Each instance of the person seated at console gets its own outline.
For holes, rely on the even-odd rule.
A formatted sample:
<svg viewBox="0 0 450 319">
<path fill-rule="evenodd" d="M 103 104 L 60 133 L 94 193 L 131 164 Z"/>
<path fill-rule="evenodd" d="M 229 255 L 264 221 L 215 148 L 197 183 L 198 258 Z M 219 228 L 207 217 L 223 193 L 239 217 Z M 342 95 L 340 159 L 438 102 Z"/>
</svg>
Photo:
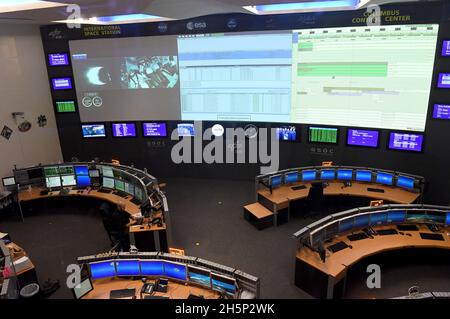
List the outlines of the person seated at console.
<svg viewBox="0 0 450 319">
<path fill-rule="evenodd" d="M 114 246 L 114 239 L 112 235 L 113 228 L 112 227 L 112 213 L 113 213 L 109 204 L 105 203 L 103 203 L 100 207 L 100 212 L 102 219 L 103 224 L 105 229 L 107 233 L 112 246 Z"/>
<path fill-rule="evenodd" d="M 125 203 L 118 203 L 116 208 L 111 216 L 111 222 L 112 232 L 113 236 L 117 239 L 118 243 L 118 249 L 124 251 L 128 251 L 130 246 L 129 237 L 129 226 L 134 223 L 130 220 L 130 216 L 125 210 Z"/>
</svg>

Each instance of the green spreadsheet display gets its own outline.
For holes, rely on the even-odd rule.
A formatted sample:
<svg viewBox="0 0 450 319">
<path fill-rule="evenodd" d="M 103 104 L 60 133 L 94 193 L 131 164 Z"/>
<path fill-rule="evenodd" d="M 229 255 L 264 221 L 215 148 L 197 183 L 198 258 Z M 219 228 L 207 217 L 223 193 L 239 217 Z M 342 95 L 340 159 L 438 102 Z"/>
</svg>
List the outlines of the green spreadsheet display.
<svg viewBox="0 0 450 319">
<path fill-rule="evenodd" d="M 121 191 L 125 191 L 125 183 L 123 181 L 117 180 L 115 182 L 115 189 Z"/>
<path fill-rule="evenodd" d="M 73 166 L 60 166 L 59 169 L 60 174 L 63 175 L 72 175 L 74 174 L 74 170 Z"/>
<path fill-rule="evenodd" d="M 75 102 L 73 101 L 57 101 L 56 104 L 57 112 L 60 113 L 71 113 L 76 112 Z"/>
<path fill-rule="evenodd" d="M 44 173 L 45 177 L 59 176 L 59 168 L 57 167 L 45 167 L 44 169 Z"/>
<path fill-rule="evenodd" d="M 335 144 L 337 143 L 338 129 L 336 128 L 326 128 L 314 127 L 310 127 L 309 130 L 309 141 L 315 143 L 330 143 Z"/>
</svg>

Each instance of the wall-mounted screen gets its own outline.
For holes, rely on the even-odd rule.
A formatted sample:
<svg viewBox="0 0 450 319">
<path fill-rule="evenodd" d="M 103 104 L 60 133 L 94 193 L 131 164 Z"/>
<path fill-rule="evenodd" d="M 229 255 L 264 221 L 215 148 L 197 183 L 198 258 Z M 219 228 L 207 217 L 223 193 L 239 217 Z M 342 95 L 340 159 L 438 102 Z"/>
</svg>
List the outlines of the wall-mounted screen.
<svg viewBox="0 0 450 319">
<path fill-rule="evenodd" d="M 195 131 L 194 124 L 192 123 L 179 123 L 181 124 L 177 124 L 177 128 L 178 136 L 181 137 L 190 137 L 195 135 Z"/>
<path fill-rule="evenodd" d="M 335 144 L 337 143 L 338 133 L 338 129 L 336 128 L 314 127 L 309 127 L 309 142 L 314 143 L 324 143 Z"/>
<path fill-rule="evenodd" d="M 74 113 L 76 112 L 76 108 L 75 101 L 71 100 L 73 101 L 58 101 L 54 104 L 56 104 L 56 112 L 59 113 Z"/>
<path fill-rule="evenodd" d="M 83 124 L 82 127 L 82 134 L 83 138 L 99 138 L 106 137 L 106 132 L 105 125 L 103 124 Z"/>
<path fill-rule="evenodd" d="M 377 148 L 378 147 L 379 139 L 379 131 L 374 130 L 354 129 L 348 129 L 347 134 L 347 145 L 354 146 Z"/>
<path fill-rule="evenodd" d="M 65 66 L 69 65 L 69 61 L 68 54 L 66 53 L 51 53 L 53 54 L 48 54 L 49 66 Z"/>
<path fill-rule="evenodd" d="M 112 277 L 116 276 L 116 271 L 115 264 L 114 260 L 106 260 L 106 261 L 90 263 L 89 265 L 91 276 L 93 280 L 104 278 Z"/>
<path fill-rule="evenodd" d="M 141 118 L 186 121 L 191 120 L 296 123 L 344 126 L 358 125 L 366 127 L 401 130 L 423 131 L 425 126 L 439 26 L 435 24 L 410 25 L 359 26 L 277 31 L 215 33 L 211 34 L 156 36 L 69 41 L 80 115 L 82 122 L 113 121 L 129 121 Z"/>
<path fill-rule="evenodd" d="M 142 123 L 143 132 L 143 136 L 146 137 L 166 137 L 167 135 L 167 127 L 166 123 L 162 122 L 146 122 Z"/>
<path fill-rule="evenodd" d="M 282 127 L 276 128 L 276 135 L 279 141 L 296 141 L 297 139 L 296 127 L 294 126 L 286 126 Z"/>
<path fill-rule="evenodd" d="M 424 137 L 423 134 L 404 133 L 400 132 L 390 132 L 389 137 L 389 141 L 388 148 L 393 150 L 397 150 L 417 152 L 421 152 L 423 148 L 423 141 Z"/>
<path fill-rule="evenodd" d="M 399 175 L 397 179 L 397 186 L 409 189 L 413 189 L 414 187 L 415 182 L 414 178 L 403 176 Z"/>
<path fill-rule="evenodd" d="M 443 40 L 441 55 L 444 57 L 449 57 L 450 55 L 450 40 Z"/>
<path fill-rule="evenodd" d="M 450 88 L 450 73 L 439 73 L 438 78 L 438 82 L 437 84 L 438 88 L 446 88 L 446 89 Z"/>
<path fill-rule="evenodd" d="M 52 78 L 52 86 L 53 90 L 65 90 L 72 89 L 72 82 L 71 78 L 67 77 L 63 77 L 65 78 Z"/>
<path fill-rule="evenodd" d="M 450 120 L 450 105 L 444 104 L 434 104 L 433 117 L 433 118 L 437 119 L 441 119 Z"/>
<path fill-rule="evenodd" d="M 136 127 L 135 123 L 112 123 L 112 133 L 113 137 L 135 137 L 137 136 L 136 131 Z"/>
</svg>

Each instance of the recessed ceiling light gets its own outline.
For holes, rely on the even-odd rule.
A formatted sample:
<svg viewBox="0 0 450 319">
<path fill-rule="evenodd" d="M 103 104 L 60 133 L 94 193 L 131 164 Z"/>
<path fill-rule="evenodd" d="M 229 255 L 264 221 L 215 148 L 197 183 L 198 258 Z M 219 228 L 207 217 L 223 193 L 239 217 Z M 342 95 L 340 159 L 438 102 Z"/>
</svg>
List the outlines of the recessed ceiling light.
<svg viewBox="0 0 450 319">
<path fill-rule="evenodd" d="M 67 6 L 68 4 L 53 2 L 49 1 L 27 0 L 0 0 L 0 13 L 5 13 L 10 12 L 30 10 L 49 8 L 56 7 Z"/>
<path fill-rule="evenodd" d="M 168 18 L 150 15 L 144 14 L 128 14 L 124 15 L 105 16 L 99 17 L 92 17 L 88 19 L 84 19 L 64 20 L 52 21 L 55 22 L 61 23 L 82 24 L 97 24 L 101 25 L 116 24 L 134 23 L 143 22 L 153 22 L 158 21 L 173 20 Z"/>
<path fill-rule="evenodd" d="M 326 9 L 355 9 L 368 2 L 367 0 L 323 0 L 325 1 L 302 2 L 296 3 L 274 4 L 258 5 L 248 6 L 244 6 L 243 8 L 256 14 L 261 14 L 292 13 L 299 12 L 316 11 Z"/>
</svg>

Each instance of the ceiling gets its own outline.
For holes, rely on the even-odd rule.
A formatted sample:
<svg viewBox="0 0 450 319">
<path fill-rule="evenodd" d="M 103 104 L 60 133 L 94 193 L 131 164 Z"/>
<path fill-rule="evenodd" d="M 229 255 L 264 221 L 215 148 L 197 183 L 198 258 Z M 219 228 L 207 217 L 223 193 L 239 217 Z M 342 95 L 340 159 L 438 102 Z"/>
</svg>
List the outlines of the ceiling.
<svg viewBox="0 0 450 319">
<path fill-rule="evenodd" d="M 270 4 L 329 1 L 338 1 L 336 0 L 48 0 L 56 3 L 69 4 L 76 4 L 80 6 L 82 18 L 86 18 L 140 13 L 158 16 L 173 19 L 183 19 L 211 14 L 224 13 L 251 13 L 243 8 L 244 6 Z M 70 13 L 66 13 L 67 6 L 59 6 L 57 7 L 1 13 L 0 14 L 0 22 L 19 23 L 49 24 L 55 21 L 68 19 Z M 369 4 L 377 4 L 407 2 L 420 1 L 418 0 L 359 0 L 367 6 Z M 0 0 L 0 12 L 1 10 L 2 1 L 11 2 L 7 0 Z"/>
</svg>

